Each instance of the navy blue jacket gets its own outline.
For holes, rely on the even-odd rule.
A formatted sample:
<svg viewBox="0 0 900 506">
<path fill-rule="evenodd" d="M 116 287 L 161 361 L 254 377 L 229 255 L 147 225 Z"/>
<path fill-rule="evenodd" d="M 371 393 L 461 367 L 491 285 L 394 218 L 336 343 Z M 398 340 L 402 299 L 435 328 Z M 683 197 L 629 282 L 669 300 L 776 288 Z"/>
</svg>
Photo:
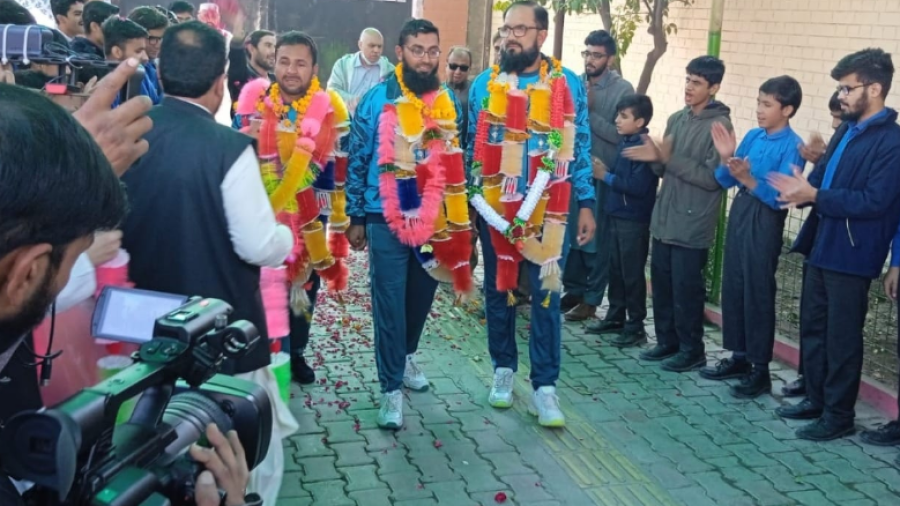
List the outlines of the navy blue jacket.
<svg viewBox="0 0 900 506">
<path fill-rule="evenodd" d="M 621 155 L 624 149 L 640 145 L 643 141 L 641 135 L 649 132 L 645 129 L 637 134 L 628 136 L 623 136 L 618 143 L 618 151 L 615 163 L 609 170 L 603 181 L 611 187 L 604 208 L 605 212 L 610 216 L 630 220 L 649 223 L 655 202 L 659 179 L 647 163 L 630 160 Z"/>
<path fill-rule="evenodd" d="M 791 250 L 804 254 L 809 264 L 819 268 L 875 279 L 882 273 L 891 241 L 900 223 L 900 126 L 896 124 L 898 113 L 890 108 L 884 117 L 876 119 L 861 133 L 849 142 L 838 165 L 829 189 L 819 190 L 816 201 Z M 844 122 L 832 138 L 825 154 L 809 176 L 809 181 L 815 188 L 820 188 L 829 161 L 841 140 L 851 127 L 850 122 Z"/>
</svg>

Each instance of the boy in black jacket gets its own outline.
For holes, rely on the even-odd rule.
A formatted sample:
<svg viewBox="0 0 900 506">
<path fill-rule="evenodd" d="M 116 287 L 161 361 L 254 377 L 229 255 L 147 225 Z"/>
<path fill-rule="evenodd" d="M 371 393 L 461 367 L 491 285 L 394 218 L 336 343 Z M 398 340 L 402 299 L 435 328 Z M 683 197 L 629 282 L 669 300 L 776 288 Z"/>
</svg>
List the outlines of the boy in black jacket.
<svg viewBox="0 0 900 506">
<path fill-rule="evenodd" d="M 636 346 L 648 342 L 644 326 L 647 291 L 645 269 L 649 250 L 650 222 L 659 180 L 647 163 L 627 159 L 621 155 L 623 149 L 640 145 L 648 131 L 647 127 L 653 115 L 653 107 L 650 98 L 645 95 L 630 95 L 620 100 L 617 105 L 616 128 L 621 138 L 618 145 L 618 155 L 614 166 L 609 170 L 598 160 L 594 158 L 594 177 L 610 186 L 610 191 L 604 209 L 610 219 L 610 238 L 612 242 L 608 293 L 610 306 L 603 323 L 611 327 L 624 327 L 623 332 L 609 341 L 613 345 L 622 348 Z"/>
</svg>

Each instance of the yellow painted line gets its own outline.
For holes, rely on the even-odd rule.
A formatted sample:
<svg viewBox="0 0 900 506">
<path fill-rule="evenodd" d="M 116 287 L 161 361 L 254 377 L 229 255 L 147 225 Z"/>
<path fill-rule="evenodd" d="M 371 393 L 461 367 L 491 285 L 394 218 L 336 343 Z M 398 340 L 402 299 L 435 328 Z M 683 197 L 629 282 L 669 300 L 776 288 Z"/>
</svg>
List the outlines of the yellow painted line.
<svg viewBox="0 0 900 506">
<path fill-rule="evenodd" d="M 651 478 L 637 467 L 622 453 L 614 449 L 607 439 L 594 429 L 568 400 L 560 398 L 560 402 L 566 415 L 568 425 L 563 429 L 547 429 L 539 426 L 527 408 L 532 389 L 529 378 L 530 366 L 520 360 L 514 387 L 516 401 L 512 410 L 534 423 L 533 430 L 548 449 L 594 502 L 606 506 L 675 506 L 679 504 Z M 488 354 L 486 335 L 484 339 L 470 338 L 460 345 L 468 347 L 470 352 L 483 356 Z M 489 360 L 474 361 L 470 356 L 470 362 L 478 369 L 491 364 Z M 451 310 L 461 317 L 474 318 L 460 308 L 455 307 Z M 482 380 L 490 384 L 490 376 L 481 376 Z M 617 485 L 606 485 L 616 481 Z"/>
</svg>

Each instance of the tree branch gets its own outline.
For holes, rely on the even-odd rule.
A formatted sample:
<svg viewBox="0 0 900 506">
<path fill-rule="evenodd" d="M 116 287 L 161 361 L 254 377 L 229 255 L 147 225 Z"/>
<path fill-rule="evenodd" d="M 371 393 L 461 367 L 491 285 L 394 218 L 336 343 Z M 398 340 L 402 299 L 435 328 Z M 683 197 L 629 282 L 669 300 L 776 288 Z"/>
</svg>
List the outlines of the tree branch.
<svg viewBox="0 0 900 506">
<path fill-rule="evenodd" d="M 668 5 L 668 0 L 654 0 L 652 7 L 648 32 L 653 36 L 654 46 L 647 56 L 644 67 L 641 74 L 636 92 L 639 94 L 646 94 L 650 84 L 653 72 L 658 62 L 667 50 L 667 38 L 664 21 L 666 9 Z"/>
</svg>

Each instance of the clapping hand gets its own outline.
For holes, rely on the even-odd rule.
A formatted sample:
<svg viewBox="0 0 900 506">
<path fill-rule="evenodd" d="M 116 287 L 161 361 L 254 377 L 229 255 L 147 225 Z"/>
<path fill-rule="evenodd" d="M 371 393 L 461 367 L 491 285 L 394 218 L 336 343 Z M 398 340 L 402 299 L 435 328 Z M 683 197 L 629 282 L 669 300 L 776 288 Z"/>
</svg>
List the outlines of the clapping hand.
<svg viewBox="0 0 900 506">
<path fill-rule="evenodd" d="M 803 159 L 811 163 L 816 164 L 824 154 L 826 150 L 826 144 L 821 135 L 817 132 L 813 132 L 810 136 L 809 141 L 805 144 L 801 144 L 798 148 Z"/>
<path fill-rule="evenodd" d="M 720 156 L 720 160 L 724 163 L 733 157 L 736 149 L 736 135 L 733 130 L 729 131 L 722 122 L 714 122 L 711 128 L 711 133 L 714 144 Z"/>
<path fill-rule="evenodd" d="M 664 139 L 662 143 L 658 144 L 651 138 L 647 135 L 642 135 L 642 143 L 641 145 L 628 148 L 622 151 L 623 156 L 631 160 L 651 163 L 656 162 L 665 164 L 669 161 L 672 151 L 672 141 L 671 137 Z"/>
<path fill-rule="evenodd" d="M 604 180 L 608 172 L 608 169 L 604 163 L 600 159 L 596 157 L 592 157 L 593 177 L 598 180 Z"/>
<path fill-rule="evenodd" d="M 780 192 L 779 202 L 782 202 L 782 209 L 795 208 L 801 205 L 815 202 L 817 194 L 817 189 L 810 184 L 804 175 L 800 167 L 793 166 L 793 175 L 788 175 L 777 173 L 773 173 L 768 176 L 768 180 L 772 187 Z"/>
</svg>

